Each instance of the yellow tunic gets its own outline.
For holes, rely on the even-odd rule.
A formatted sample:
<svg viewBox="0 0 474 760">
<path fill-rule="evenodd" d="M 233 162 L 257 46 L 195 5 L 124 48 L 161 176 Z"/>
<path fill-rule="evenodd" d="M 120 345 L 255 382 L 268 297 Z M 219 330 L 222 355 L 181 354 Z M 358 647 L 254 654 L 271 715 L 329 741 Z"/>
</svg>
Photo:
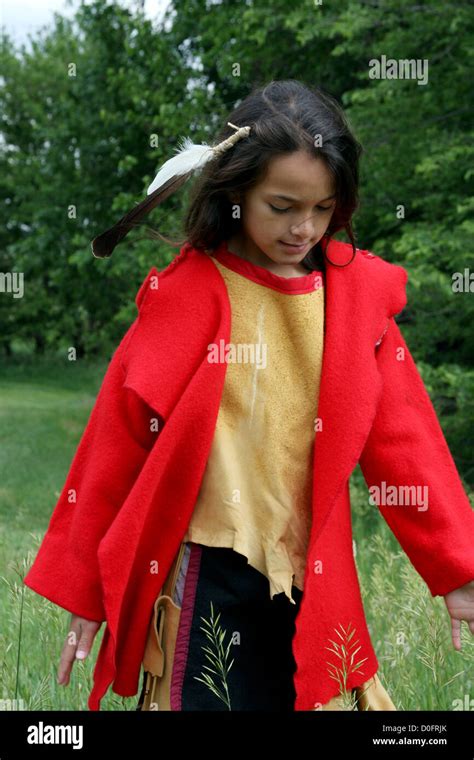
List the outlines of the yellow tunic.
<svg viewBox="0 0 474 760">
<path fill-rule="evenodd" d="M 229 295 L 232 317 L 230 342 L 225 352 L 223 346 L 210 348 L 209 360 L 229 361 L 212 446 L 195 508 L 184 540 L 211 546 L 231 548 L 246 557 L 249 564 L 269 578 L 271 597 L 283 591 L 294 604 L 291 589 L 292 583 L 302 591 L 311 521 L 313 452 L 324 335 L 324 295 L 322 274 L 318 272 L 287 279 L 243 260 L 227 250 L 212 259 L 223 276 Z"/>
</svg>

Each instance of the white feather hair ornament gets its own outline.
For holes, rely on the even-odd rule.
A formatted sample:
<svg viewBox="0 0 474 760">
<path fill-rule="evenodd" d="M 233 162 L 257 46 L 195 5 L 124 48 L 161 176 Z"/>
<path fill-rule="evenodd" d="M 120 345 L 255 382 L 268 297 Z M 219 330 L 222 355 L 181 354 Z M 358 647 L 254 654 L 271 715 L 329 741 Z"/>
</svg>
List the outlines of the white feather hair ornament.
<svg viewBox="0 0 474 760">
<path fill-rule="evenodd" d="M 234 134 L 216 146 L 210 146 L 206 144 L 194 144 L 190 138 L 185 138 L 177 150 L 177 154 L 165 162 L 148 188 L 147 197 L 124 216 L 112 227 L 94 239 L 91 244 L 93 255 L 98 258 L 105 258 L 110 256 L 116 246 L 128 233 L 137 222 L 182 186 L 193 173 L 201 170 L 206 163 L 232 146 L 239 140 L 250 133 L 251 127 L 249 126 L 239 128 L 229 122 L 229 126 L 236 130 Z"/>
<path fill-rule="evenodd" d="M 148 188 L 147 193 L 149 195 L 164 184 L 173 177 L 190 173 L 199 170 L 207 161 L 213 157 L 213 148 L 206 144 L 194 144 L 190 138 L 184 138 L 183 142 L 177 150 L 177 155 L 171 158 L 165 162 Z"/>
</svg>

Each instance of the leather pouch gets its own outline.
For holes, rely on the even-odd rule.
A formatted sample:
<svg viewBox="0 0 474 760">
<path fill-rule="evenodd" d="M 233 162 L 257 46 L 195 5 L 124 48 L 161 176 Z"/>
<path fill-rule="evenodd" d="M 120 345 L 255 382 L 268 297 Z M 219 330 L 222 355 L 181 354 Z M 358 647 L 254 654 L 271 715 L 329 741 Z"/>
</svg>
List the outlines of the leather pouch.
<svg viewBox="0 0 474 760">
<path fill-rule="evenodd" d="M 173 596 L 185 547 L 183 542 L 164 585 L 154 604 L 153 613 L 151 617 L 143 659 L 143 666 L 145 673 L 145 685 L 139 710 L 171 710 L 170 701 L 170 690 L 175 644 L 178 631 L 181 609 L 173 600 Z"/>
</svg>

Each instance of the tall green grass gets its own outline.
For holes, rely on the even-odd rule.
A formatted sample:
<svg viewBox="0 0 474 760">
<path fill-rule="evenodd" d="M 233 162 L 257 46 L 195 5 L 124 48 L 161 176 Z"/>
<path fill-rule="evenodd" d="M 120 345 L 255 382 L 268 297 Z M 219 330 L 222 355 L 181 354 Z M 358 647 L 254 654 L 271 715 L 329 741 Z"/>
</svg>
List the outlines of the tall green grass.
<svg viewBox="0 0 474 760">
<path fill-rule="evenodd" d="M 85 661 L 74 663 L 69 686 L 63 687 L 56 683 L 57 666 L 69 626 L 70 614 L 27 588 L 22 581 L 38 549 L 99 388 L 107 364 L 66 363 L 54 359 L 10 363 L 0 370 L 0 608 L 0 700 L 17 700 L 12 704 L 28 710 L 87 710 L 87 698 L 92 686 L 92 675 L 103 629 L 99 631 L 91 653 Z M 474 639 L 463 622 L 461 653 L 455 651 L 451 642 L 450 621 L 443 599 L 439 597 L 433 599 L 375 507 L 368 505 L 368 494 L 358 467 L 351 480 L 356 558 L 365 610 L 373 644 L 380 664 L 379 676 L 398 710 L 433 710 L 474 709 Z M 101 702 L 102 710 L 134 710 L 139 696 L 123 698 L 110 690 Z"/>
</svg>

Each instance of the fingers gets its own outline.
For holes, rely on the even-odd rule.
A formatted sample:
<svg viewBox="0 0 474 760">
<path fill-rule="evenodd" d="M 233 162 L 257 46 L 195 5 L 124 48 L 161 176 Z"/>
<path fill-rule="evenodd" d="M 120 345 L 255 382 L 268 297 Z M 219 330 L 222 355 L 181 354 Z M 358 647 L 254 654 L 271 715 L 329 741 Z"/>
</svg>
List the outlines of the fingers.
<svg viewBox="0 0 474 760">
<path fill-rule="evenodd" d="M 456 619 L 451 617 L 452 637 L 453 645 L 456 650 L 461 650 L 461 620 Z"/>
<path fill-rule="evenodd" d="M 76 659 L 84 660 L 90 652 L 96 634 L 101 624 L 76 617 L 76 619 L 71 621 L 70 630 L 67 636 L 61 655 L 58 671 L 57 684 L 65 686 L 69 684 L 71 671 L 74 663 Z"/>
<path fill-rule="evenodd" d="M 93 640 L 95 636 L 96 630 L 89 626 L 82 628 L 82 632 L 78 644 L 76 654 L 76 659 L 82 660 L 86 658 L 90 651 L 92 647 Z"/>
<path fill-rule="evenodd" d="M 71 624 L 71 630 L 68 632 L 65 643 L 62 649 L 58 671 L 57 683 L 60 685 L 68 685 L 70 678 L 71 669 L 75 659 L 75 656 L 78 640 L 80 636 L 80 623 Z"/>
</svg>

